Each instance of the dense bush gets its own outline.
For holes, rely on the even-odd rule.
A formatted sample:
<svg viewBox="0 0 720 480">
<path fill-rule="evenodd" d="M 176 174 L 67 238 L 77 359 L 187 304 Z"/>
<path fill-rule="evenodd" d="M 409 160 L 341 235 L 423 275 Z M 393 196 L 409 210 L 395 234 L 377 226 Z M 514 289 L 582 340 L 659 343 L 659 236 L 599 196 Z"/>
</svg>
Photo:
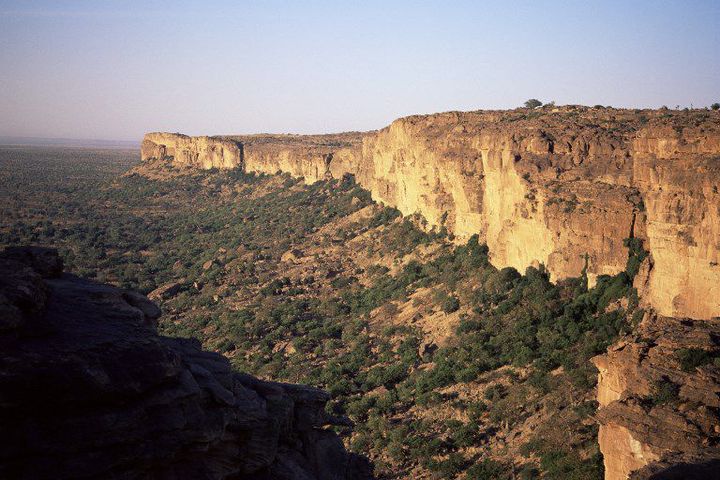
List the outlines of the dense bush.
<svg viewBox="0 0 720 480">
<path fill-rule="evenodd" d="M 713 362 L 719 360 L 712 353 L 706 350 L 691 348 L 686 348 L 675 351 L 675 356 L 684 372 L 693 372 L 696 368 Z"/>
<path fill-rule="evenodd" d="M 486 459 L 471 466 L 467 471 L 467 480 L 502 480 L 511 478 L 508 472 L 508 466 L 502 464 L 496 461 L 490 459 Z"/>
<path fill-rule="evenodd" d="M 668 404 L 670 403 L 674 403 L 678 400 L 679 386 L 666 377 L 663 377 L 660 381 L 655 381 L 652 385 L 652 391 L 650 397 L 650 402 L 655 406 Z"/>
</svg>

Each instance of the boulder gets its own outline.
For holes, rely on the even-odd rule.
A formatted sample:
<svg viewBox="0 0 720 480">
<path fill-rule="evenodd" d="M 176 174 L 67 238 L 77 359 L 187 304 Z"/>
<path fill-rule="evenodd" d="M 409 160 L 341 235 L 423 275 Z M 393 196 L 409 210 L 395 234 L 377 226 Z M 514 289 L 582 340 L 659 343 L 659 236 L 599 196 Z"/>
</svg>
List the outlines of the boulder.
<svg viewBox="0 0 720 480">
<path fill-rule="evenodd" d="M 173 297 L 179 293 L 188 286 L 182 281 L 179 282 L 171 282 L 161 286 L 152 291 L 148 294 L 148 298 L 152 300 L 165 300 Z"/>
</svg>

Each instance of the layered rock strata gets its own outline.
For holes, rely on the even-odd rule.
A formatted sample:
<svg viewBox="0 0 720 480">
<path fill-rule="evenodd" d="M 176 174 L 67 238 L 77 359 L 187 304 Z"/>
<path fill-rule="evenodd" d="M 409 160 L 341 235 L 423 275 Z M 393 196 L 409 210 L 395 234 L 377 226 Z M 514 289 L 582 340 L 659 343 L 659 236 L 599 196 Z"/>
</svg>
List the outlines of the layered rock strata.
<svg viewBox="0 0 720 480">
<path fill-rule="evenodd" d="M 223 356 L 203 351 L 195 340 L 160 337 L 154 330 L 160 310 L 142 295 L 62 273 L 62 263 L 53 250 L 36 248 L 16 248 L 0 253 L 0 478 L 7 479 L 231 479 L 371 479 L 368 462 L 346 452 L 340 439 L 327 427 L 342 420 L 328 417 L 323 409 L 329 395 L 309 387 L 268 382 L 233 372 Z"/>
<path fill-rule="evenodd" d="M 147 134 L 143 143 L 142 160 L 171 157 L 174 163 L 211 168 L 243 168 L 248 172 L 269 173 L 285 172 L 309 182 L 351 174 L 381 202 L 399 209 L 403 214 L 421 213 L 431 226 L 444 226 L 461 240 L 475 233 L 488 245 L 494 266 L 522 269 L 542 262 L 556 279 L 579 276 L 584 268 L 592 282 L 600 274 L 614 274 L 624 269 L 627 255 L 623 240 L 633 236 L 643 239 L 653 261 L 643 298 L 662 315 L 706 319 L 720 315 L 720 112 L 699 111 L 682 112 L 567 107 L 538 111 L 453 112 L 403 118 L 376 132 L 310 136 L 272 135 L 229 137 L 190 137 L 172 134 Z"/>
</svg>

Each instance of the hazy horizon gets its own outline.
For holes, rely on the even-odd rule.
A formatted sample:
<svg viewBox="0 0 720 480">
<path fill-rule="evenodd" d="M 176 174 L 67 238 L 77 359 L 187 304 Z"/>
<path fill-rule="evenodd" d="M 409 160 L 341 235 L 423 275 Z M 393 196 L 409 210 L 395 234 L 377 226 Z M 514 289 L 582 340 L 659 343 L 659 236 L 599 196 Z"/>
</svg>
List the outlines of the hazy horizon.
<svg viewBox="0 0 720 480">
<path fill-rule="evenodd" d="M 438 111 L 515 108 L 531 97 L 560 104 L 599 104 L 630 108 L 703 107 L 720 100 L 720 31 L 720 1 L 556 2 L 546 6 L 535 2 L 426 2 L 367 2 L 361 5 L 326 2 L 293 3 L 289 2 L 98 2 L 0 1 L 0 136 L 138 141 L 146 131 L 177 131 L 194 135 L 258 133 L 316 133 L 378 129 L 400 116 Z"/>
<path fill-rule="evenodd" d="M 132 149 L 140 149 L 141 139 L 133 140 L 126 140 L 75 138 L 49 137 L 23 136 L 8 136 L 0 135 L 0 146 L 5 147 L 20 147 L 24 146 L 37 147 L 88 148 Z"/>
</svg>

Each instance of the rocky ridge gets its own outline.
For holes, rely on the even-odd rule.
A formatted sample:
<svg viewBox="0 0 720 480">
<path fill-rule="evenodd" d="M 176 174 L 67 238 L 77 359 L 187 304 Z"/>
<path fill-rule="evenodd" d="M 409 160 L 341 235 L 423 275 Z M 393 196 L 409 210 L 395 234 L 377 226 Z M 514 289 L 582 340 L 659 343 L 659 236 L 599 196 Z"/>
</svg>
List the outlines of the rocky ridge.
<svg viewBox="0 0 720 480">
<path fill-rule="evenodd" d="M 154 332 L 160 310 L 143 295 L 66 274 L 55 250 L 37 248 L 9 248 L 0 254 L 0 419 L 3 431 L 0 452 L 0 477 L 11 479 L 115 478 L 280 479 L 371 479 L 368 461 L 346 452 L 340 439 L 328 426 L 347 422 L 324 413 L 328 394 L 310 387 L 269 382 L 233 372 L 224 356 L 203 351 L 196 340 L 163 337 Z"/>
<path fill-rule="evenodd" d="M 310 182 L 352 173 L 361 185 L 371 191 L 373 199 L 399 209 L 404 214 L 421 213 L 431 226 L 444 226 L 461 240 L 477 233 L 488 246 L 493 264 L 498 267 L 512 266 L 522 271 L 529 265 L 544 264 L 555 279 L 579 276 L 585 270 L 592 283 L 599 274 L 614 274 L 624 269 L 626 256 L 623 240 L 631 236 L 643 239 L 652 259 L 642 299 L 664 316 L 704 319 L 720 316 L 720 198 L 718 182 L 720 178 L 720 114 L 708 111 L 628 110 L 580 107 L 563 107 L 530 112 L 526 110 L 504 111 L 454 112 L 402 118 L 376 132 L 312 136 L 189 137 L 175 134 L 147 134 L 143 143 L 142 160 L 171 157 L 174 164 L 213 168 L 241 168 L 248 172 L 273 174 L 282 171 Z"/>
</svg>

